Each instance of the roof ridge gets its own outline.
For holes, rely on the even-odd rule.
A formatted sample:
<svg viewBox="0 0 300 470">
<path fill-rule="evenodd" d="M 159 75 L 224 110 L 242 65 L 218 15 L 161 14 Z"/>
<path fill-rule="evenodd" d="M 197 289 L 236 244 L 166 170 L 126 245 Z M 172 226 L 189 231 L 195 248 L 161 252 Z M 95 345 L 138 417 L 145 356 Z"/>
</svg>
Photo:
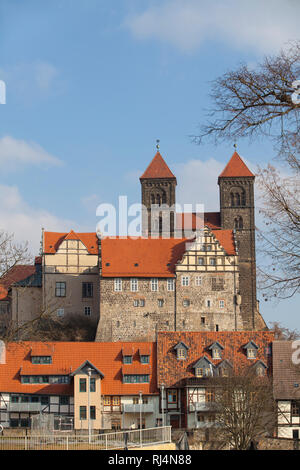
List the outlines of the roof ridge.
<svg viewBox="0 0 300 470">
<path fill-rule="evenodd" d="M 155 154 L 155 155 L 143 174 L 140 178 L 140 180 L 149 178 L 153 179 L 158 178 L 167 178 L 171 179 L 171 178 L 176 180 L 176 178 L 170 169 L 161 155 L 159 151 Z"/>
<path fill-rule="evenodd" d="M 219 176 L 219 178 L 224 177 L 255 177 L 255 175 L 251 172 L 238 153 L 235 151 L 227 164 L 222 172 Z"/>
</svg>

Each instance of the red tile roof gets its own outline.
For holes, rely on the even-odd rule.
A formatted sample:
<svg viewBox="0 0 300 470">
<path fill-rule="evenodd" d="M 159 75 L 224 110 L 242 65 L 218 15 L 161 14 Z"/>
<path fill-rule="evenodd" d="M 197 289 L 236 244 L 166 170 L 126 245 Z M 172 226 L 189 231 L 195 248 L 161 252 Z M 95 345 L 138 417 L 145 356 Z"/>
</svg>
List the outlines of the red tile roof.
<svg viewBox="0 0 300 470">
<path fill-rule="evenodd" d="M 168 239 L 160 238 L 130 238 L 124 237 L 108 238 L 103 239 L 101 243 L 102 257 L 102 277 L 174 277 L 175 270 L 175 266 L 182 258 L 185 252 L 189 247 L 185 245 L 192 241 L 185 238 L 172 238 Z M 231 230 L 212 230 L 213 235 L 215 236 L 228 255 L 232 255 L 236 254 L 233 231 Z"/>
<path fill-rule="evenodd" d="M 85 246 L 90 254 L 98 254 L 99 250 L 98 249 L 98 238 L 95 232 L 89 233 L 76 233 L 72 230 L 68 233 L 44 232 L 44 252 L 48 254 L 55 253 L 58 249 L 61 243 L 65 240 L 80 240 Z"/>
<path fill-rule="evenodd" d="M 266 352 L 268 348 L 271 352 L 270 346 L 274 338 L 273 332 L 263 331 L 227 331 L 225 332 L 158 332 L 157 349 L 157 361 L 158 387 L 163 383 L 168 387 L 181 384 L 186 379 L 195 377 L 194 373 L 193 366 L 199 359 L 205 356 L 215 365 L 217 365 L 226 359 L 230 362 L 236 372 L 250 366 L 260 359 L 271 369 L 272 365 L 272 356 Z M 243 348 L 252 339 L 258 346 L 257 358 L 253 361 L 248 359 Z M 178 361 L 173 348 L 182 340 L 188 347 L 187 359 Z M 222 355 L 222 359 L 216 360 L 212 359 L 211 354 L 208 348 L 217 340 L 224 348 Z"/>
<path fill-rule="evenodd" d="M 20 281 L 25 279 L 35 273 L 36 269 L 35 265 L 14 265 L 0 280 L 0 300 L 3 300 L 7 297 L 9 288 L 14 284 Z"/>
<path fill-rule="evenodd" d="M 21 343 L 9 343 L 6 352 L 6 364 L 0 364 L 0 392 L 44 394 L 73 394 L 73 385 L 55 384 L 24 384 L 20 382 L 20 374 L 50 375 L 74 372 L 86 359 L 104 374 L 104 378 L 102 382 L 102 393 L 106 395 L 125 395 L 138 394 L 140 390 L 145 394 L 157 393 L 156 380 L 156 343 L 126 342 L 103 343 L 93 342 L 49 342 L 45 343 L 23 342 Z M 135 370 L 150 370 L 150 384 L 122 384 L 122 377 L 123 358 L 122 348 L 133 347 L 133 359 L 132 364 L 126 366 L 134 373 L 142 373 Z M 53 350 L 52 364 L 31 364 L 31 358 L 32 350 L 36 352 L 43 351 L 45 346 Z M 151 352 L 150 357 L 150 364 L 146 366 L 140 363 L 139 349 L 147 344 Z"/>
<path fill-rule="evenodd" d="M 237 152 L 236 153 L 235 151 L 230 160 L 226 166 L 223 171 L 219 176 L 219 178 L 224 177 L 254 177 L 254 174 L 250 171 Z"/>
<path fill-rule="evenodd" d="M 163 178 L 161 179 L 168 178 L 175 179 L 176 181 L 176 178 L 171 171 L 159 152 L 157 152 L 153 159 L 143 174 L 140 178 L 141 179 L 139 180 L 151 178 L 149 179 Z"/>
<path fill-rule="evenodd" d="M 149 365 L 143 364 L 131 364 L 129 365 L 123 365 L 122 368 L 122 374 L 125 375 L 133 375 L 137 374 L 144 375 L 150 375 L 151 371 L 151 369 Z"/>
<path fill-rule="evenodd" d="M 107 277 L 174 277 L 175 264 L 181 259 L 185 250 L 187 239 L 166 239 L 138 238 L 134 239 L 130 238 L 106 238 L 102 240 L 102 276 Z"/>
</svg>

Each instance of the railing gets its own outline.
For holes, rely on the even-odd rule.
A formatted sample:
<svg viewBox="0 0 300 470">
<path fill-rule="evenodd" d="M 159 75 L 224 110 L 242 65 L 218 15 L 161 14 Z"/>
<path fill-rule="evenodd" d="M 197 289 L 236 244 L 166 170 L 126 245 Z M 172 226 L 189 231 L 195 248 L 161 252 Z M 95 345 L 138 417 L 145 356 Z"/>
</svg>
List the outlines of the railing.
<svg viewBox="0 0 300 470">
<path fill-rule="evenodd" d="M 4 436 L 0 437 L 0 450 L 118 450 L 122 450 L 126 448 L 143 447 L 171 442 L 171 426 L 160 427 L 118 432 L 93 435 L 90 438 L 86 435 L 72 436 L 50 435 L 37 435 L 9 437 Z"/>
<path fill-rule="evenodd" d="M 11 412 L 38 412 L 43 411 L 41 410 L 47 406 L 48 405 L 43 405 L 40 403 L 12 403 L 12 402 L 8 404 L 8 410 Z"/>
<path fill-rule="evenodd" d="M 150 404 L 123 404 L 123 412 L 126 413 L 141 413 L 139 412 L 146 413 L 153 413 L 154 411 L 154 407 L 152 403 Z"/>
<path fill-rule="evenodd" d="M 217 407 L 216 403 L 214 402 L 196 402 L 192 404 L 191 405 L 191 411 L 215 411 Z"/>
</svg>

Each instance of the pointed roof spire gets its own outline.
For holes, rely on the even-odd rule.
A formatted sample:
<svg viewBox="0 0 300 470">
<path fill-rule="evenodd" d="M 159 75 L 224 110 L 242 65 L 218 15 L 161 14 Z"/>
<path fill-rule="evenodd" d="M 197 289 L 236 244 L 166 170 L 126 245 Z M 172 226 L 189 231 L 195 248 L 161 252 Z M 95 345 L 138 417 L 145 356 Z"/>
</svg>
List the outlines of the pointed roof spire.
<svg viewBox="0 0 300 470">
<path fill-rule="evenodd" d="M 159 151 L 158 150 L 156 154 L 149 165 L 143 174 L 140 178 L 141 179 L 139 180 L 151 178 L 150 179 L 168 178 L 177 179 L 171 171 L 161 155 Z"/>
<path fill-rule="evenodd" d="M 236 151 L 235 151 L 228 163 L 221 174 L 220 173 L 219 178 L 224 177 L 255 177 L 254 175 L 248 168 L 242 159 Z"/>
</svg>

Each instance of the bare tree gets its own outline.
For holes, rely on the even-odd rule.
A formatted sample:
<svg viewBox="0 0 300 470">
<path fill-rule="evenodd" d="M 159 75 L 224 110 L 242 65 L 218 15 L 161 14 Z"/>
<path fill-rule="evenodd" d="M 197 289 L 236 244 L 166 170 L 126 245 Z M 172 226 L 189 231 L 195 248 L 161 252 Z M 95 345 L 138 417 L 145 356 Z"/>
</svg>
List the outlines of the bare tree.
<svg viewBox="0 0 300 470">
<path fill-rule="evenodd" d="M 22 264 L 30 262 L 31 256 L 29 252 L 28 246 L 28 242 L 22 243 L 18 243 L 14 241 L 14 234 L 13 234 L 0 230 L 0 284 L 2 278 L 6 275 L 11 268 L 18 264 Z"/>
<path fill-rule="evenodd" d="M 268 262 L 261 266 L 261 287 L 280 298 L 292 296 L 300 291 L 300 151 L 300 96 L 296 81 L 300 79 L 300 40 L 289 44 L 288 48 L 273 57 L 267 57 L 254 70 L 243 64 L 236 70 L 228 72 L 213 82 L 211 96 L 213 104 L 208 116 L 208 124 L 201 126 L 199 135 L 191 137 L 195 143 L 201 143 L 203 138 L 211 137 L 218 141 L 225 139 L 234 140 L 243 137 L 267 137 L 274 140 L 277 156 L 284 164 L 284 174 L 270 165 L 264 169 L 258 169 L 258 180 L 263 195 L 261 211 L 265 221 L 265 228 L 259 231 L 262 249 Z"/>
<path fill-rule="evenodd" d="M 272 435 L 276 421 L 275 403 L 273 399 L 272 385 L 270 379 L 265 376 L 261 377 L 252 372 L 248 372 L 237 375 L 222 378 L 216 388 L 215 402 L 217 407 L 216 420 L 223 443 L 229 445 L 230 449 L 241 450 L 247 450 L 263 436 Z"/>
<path fill-rule="evenodd" d="M 300 333 L 298 330 L 294 329 L 290 329 L 286 327 L 284 327 L 281 323 L 277 322 L 271 322 L 270 324 L 271 326 L 270 331 L 273 331 L 275 340 L 293 341 L 300 338 Z"/>
</svg>

